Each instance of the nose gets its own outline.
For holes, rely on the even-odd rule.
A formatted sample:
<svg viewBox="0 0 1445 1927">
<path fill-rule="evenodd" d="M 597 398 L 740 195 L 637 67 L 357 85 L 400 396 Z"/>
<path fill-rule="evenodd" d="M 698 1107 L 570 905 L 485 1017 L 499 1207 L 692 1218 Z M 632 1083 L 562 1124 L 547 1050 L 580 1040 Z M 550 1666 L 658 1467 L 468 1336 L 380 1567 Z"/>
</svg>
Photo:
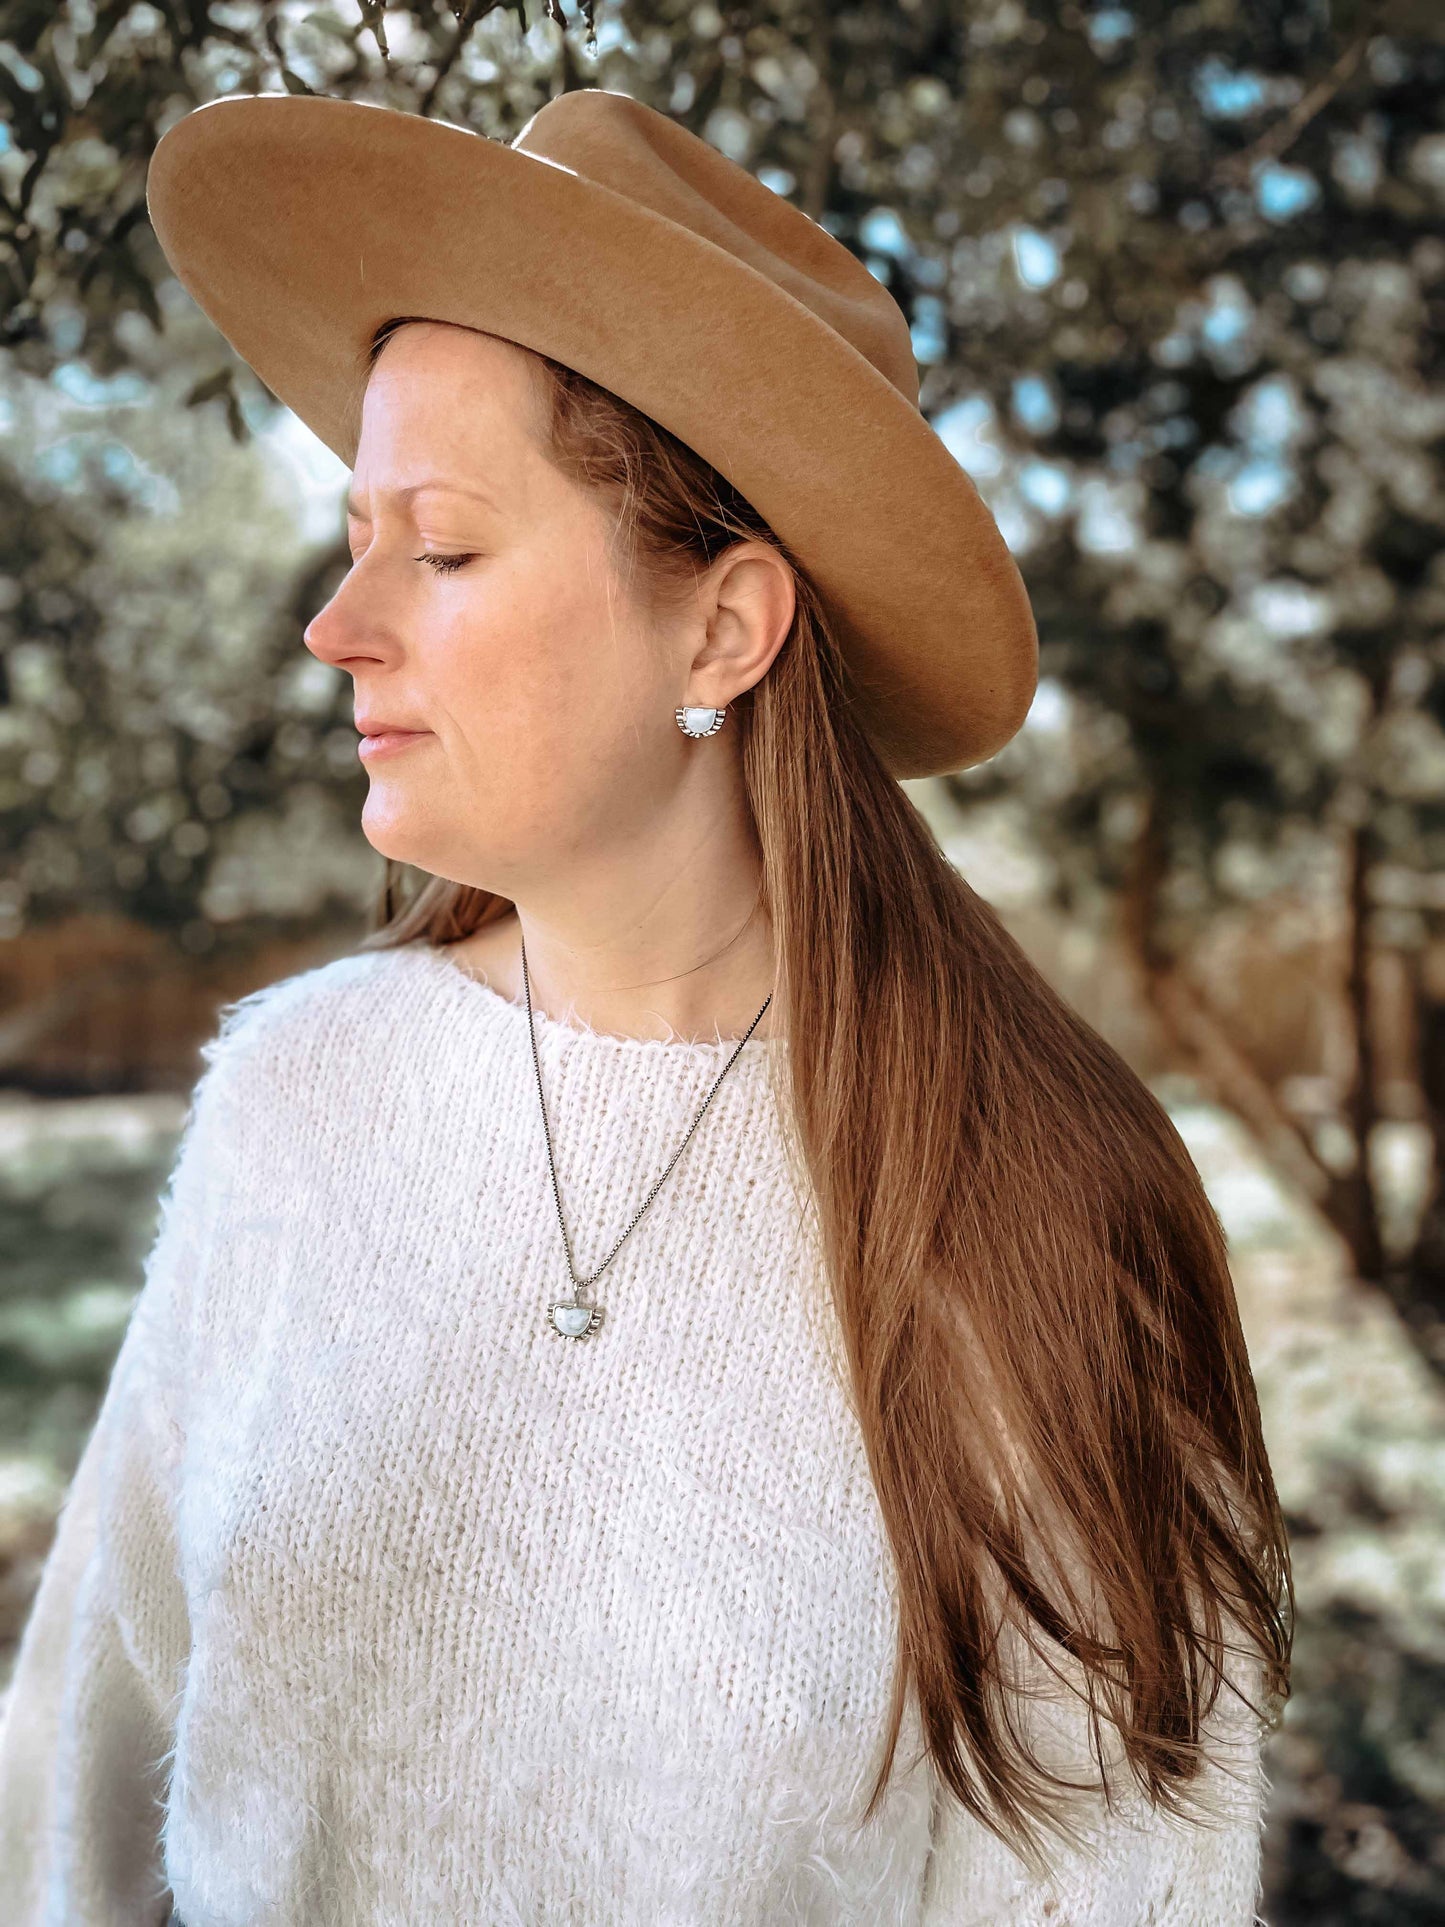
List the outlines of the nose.
<svg viewBox="0 0 1445 1927">
<path fill-rule="evenodd" d="M 326 604 L 313 616 L 303 632 L 303 644 L 318 660 L 341 669 L 350 669 L 354 663 L 382 660 L 387 652 L 386 632 L 379 618 L 376 596 L 358 593 L 359 567 L 352 565 Z"/>
</svg>

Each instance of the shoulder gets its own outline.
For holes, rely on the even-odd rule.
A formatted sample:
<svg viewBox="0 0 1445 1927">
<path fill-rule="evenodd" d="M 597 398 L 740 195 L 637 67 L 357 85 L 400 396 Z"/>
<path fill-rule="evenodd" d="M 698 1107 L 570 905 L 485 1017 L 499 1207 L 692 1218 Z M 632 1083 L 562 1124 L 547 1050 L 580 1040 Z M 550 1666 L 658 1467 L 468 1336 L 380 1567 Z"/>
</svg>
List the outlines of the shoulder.
<svg viewBox="0 0 1445 1927">
<path fill-rule="evenodd" d="M 407 1009 L 405 982 L 415 956 L 397 947 L 355 951 L 273 981 L 221 1006 L 212 1036 L 202 1045 L 203 1085 L 236 1091 L 320 1081 L 337 1069 L 354 1078 L 358 1063 L 346 1055 L 348 1045 L 378 1041 L 378 1034 L 393 1029 L 398 1012 Z"/>
<path fill-rule="evenodd" d="M 277 979 L 221 1006 L 213 1037 L 201 1048 L 205 1062 L 238 1061 L 258 1053 L 285 1049 L 306 1051 L 389 1005 L 393 1008 L 400 978 L 411 960 L 409 953 L 394 947 L 351 952 L 330 961 Z"/>
</svg>

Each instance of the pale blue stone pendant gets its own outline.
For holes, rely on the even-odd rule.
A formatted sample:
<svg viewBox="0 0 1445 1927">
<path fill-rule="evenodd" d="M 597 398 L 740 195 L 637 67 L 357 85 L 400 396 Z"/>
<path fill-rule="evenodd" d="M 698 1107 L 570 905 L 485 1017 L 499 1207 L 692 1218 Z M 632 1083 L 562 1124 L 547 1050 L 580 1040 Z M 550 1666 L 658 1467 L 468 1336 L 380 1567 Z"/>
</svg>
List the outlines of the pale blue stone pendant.
<svg viewBox="0 0 1445 1927">
<path fill-rule="evenodd" d="M 602 1322 L 603 1312 L 601 1307 L 581 1305 L 575 1302 L 570 1303 L 560 1302 L 553 1304 L 550 1311 L 550 1329 L 556 1333 L 571 1338 L 584 1338 L 597 1330 Z"/>
</svg>

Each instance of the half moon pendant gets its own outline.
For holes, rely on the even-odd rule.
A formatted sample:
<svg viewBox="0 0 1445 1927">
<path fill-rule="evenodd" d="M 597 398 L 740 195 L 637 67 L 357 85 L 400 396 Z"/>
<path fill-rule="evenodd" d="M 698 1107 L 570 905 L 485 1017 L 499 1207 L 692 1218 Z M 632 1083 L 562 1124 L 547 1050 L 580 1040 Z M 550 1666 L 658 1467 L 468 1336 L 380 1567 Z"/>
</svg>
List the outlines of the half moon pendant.
<svg viewBox="0 0 1445 1927">
<path fill-rule="evenodd" d="M 551 1305 L 549 1329 L 556 1334 L 575 1339 L 585 1338 L 600 1327 L 603 1316 L 602 1307 L 577 1304 L 575 1300 L 571 1303 L 559 1302 Z"/>
</svg>

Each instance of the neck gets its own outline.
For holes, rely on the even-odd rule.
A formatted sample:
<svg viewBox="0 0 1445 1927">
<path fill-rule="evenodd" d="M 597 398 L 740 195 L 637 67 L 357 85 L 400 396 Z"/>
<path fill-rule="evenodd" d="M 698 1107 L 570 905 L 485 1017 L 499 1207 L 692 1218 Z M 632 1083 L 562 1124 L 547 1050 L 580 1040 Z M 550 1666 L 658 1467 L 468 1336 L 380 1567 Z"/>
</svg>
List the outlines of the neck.
<svg viewBox="0 0 1445 1927">
<path fill-rule="evenodd" d="M 452 949 L 511 1001 L 524 1001 L 523 949 L 533 1011 L 615 1035 L 693 1041 L 743 1037 L 774 987 L 773 933 L 758 896 L 759 875 L 723 902 L 694 902 L 690 914 L 668 898 L 658 902 L 650 914 L 596 930 L 521 902 Z M 750 1033 L 755 1040 L 782 1034 L 781 1014 L 774 999 Z"/>
</svg>

